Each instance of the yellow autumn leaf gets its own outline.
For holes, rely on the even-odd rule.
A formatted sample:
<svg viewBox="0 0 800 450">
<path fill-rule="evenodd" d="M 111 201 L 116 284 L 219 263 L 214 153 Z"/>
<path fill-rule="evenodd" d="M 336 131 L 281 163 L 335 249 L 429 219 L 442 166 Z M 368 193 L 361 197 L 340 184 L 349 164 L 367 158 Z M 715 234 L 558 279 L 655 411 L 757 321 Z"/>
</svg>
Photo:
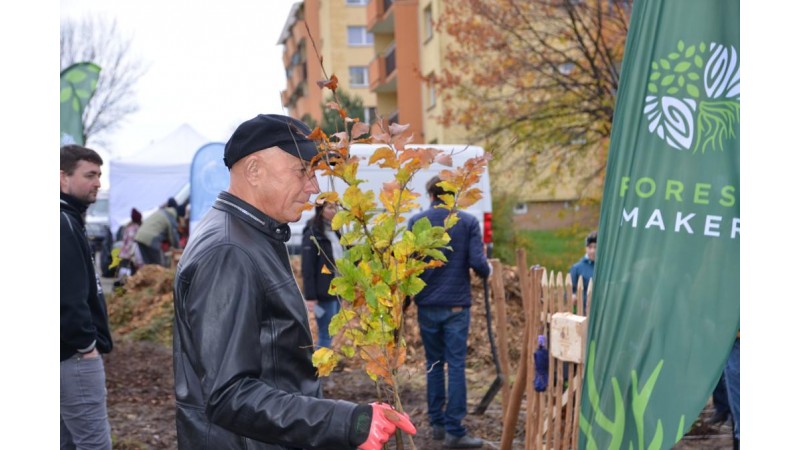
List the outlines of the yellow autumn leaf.
<svg viewBox="0 0 800 450">
<path fill-rule="evenodd" d="M 384 161 L 378 165 L 380 167 L 385 167 L 398 168 L 398 163 L 397 158 L 395 152 L 389 147 L 380 147 L 374 151 L 369 160 L 370 165 L 374 164 L 380 161 Z"/>
<path fill-rule="evenodd" d="M 312 363 L 317 369 L 319 376 L 326 376 L 330 375 L 340 359 L 332 349 L 324 347 L 321 347 L 314 352 L 312 356 Z"/>
</svg>

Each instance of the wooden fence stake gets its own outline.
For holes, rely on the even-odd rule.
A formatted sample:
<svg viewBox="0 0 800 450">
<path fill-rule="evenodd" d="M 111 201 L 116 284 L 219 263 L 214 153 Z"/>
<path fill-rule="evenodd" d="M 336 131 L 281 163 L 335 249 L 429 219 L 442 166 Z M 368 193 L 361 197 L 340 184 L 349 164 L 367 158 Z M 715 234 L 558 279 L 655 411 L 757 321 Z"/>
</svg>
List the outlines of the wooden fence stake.
<svg viewBox="0 0 800 450">
<path fill-rule="evenodd" d="M 518 368 L 517 373 L 511 393 L 508 406 L 504 411 L 503 429 L 500 446 L 501 450 L 511 450 L 522 399 L 524 394 L 527 376 L 527 369 L 526 358 L 521 358 L 521 362 Z M 516 256 L 523 307 L 526 319 L 528 318 L 528 312 L 532 304 L 530 285 L 530 274 L 527 268 L 527 259 L 525 249 L 518 248 L 516 252 Z M 529 343 L 530 323 L 526 320 L 526 324 L 524 333 L 522 355 L 527 355 L 529 352 Z"/>
<path fill-rule="evenodd" d="M 507 327 L 506 296 L 503 275 L 503 266 L 500 260 L 492 258 L 490 261 L 493 267 L 493 275 L 491 279 L 492 289 L 492 298 L 496 307 L 496 334 L 498 342 L 500 365 L 504 380 L 501 390 L 501 402 L 502 410 L 505 411 L 508 407 L 511 392 L 510 383 L 510 370 Z"/>
</svg>

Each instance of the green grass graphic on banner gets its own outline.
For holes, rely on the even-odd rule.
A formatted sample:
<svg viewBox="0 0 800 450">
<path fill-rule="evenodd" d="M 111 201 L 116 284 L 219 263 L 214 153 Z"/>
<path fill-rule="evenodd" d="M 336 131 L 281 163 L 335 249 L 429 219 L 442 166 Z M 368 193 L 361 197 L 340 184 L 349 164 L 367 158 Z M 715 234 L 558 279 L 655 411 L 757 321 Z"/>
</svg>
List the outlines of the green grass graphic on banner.
<svg viewBox="0 0 800 450">
<path fill-rule="evenodd" d="M 682 438 L 705 405 L 715 387 L 739 329 L 739 296 L 740 174 L 739 163 L 740 89 L 739 2 L 730 0 L 636 0 L 623 61 L 608 160 L 601 215 L 580 422 L 580 449 L 669 450 Z"/>
</svg>

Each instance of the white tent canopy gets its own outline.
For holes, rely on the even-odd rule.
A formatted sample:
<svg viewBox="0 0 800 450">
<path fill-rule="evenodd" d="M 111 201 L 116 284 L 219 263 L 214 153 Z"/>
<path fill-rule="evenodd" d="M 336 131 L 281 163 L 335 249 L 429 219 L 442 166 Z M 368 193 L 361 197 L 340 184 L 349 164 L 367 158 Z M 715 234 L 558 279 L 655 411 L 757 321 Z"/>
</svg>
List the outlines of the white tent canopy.
<svg viewBox="0 0 800 450">
<path fill-rule="evenodd" d="M 109 196 L 110 210 L 110 224 L 112 233 L 129 220 L 131 211 L 134 207 L 143 213 L 164 204 L 189 182 L 192 160 L 197 150 L 210 141 L 187 124 L 183 124 L 170 134 L 131 155 L 111 161 L 109 170 L 110 182 Z"/>
</svg>

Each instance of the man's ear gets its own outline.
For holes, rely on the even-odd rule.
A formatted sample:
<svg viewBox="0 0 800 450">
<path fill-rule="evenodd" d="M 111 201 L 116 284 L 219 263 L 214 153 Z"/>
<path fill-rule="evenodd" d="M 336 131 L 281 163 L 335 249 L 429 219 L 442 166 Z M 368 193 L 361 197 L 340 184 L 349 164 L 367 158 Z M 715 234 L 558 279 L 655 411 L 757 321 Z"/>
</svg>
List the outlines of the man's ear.
<svg viewBox="0 0 800 450">
<path fill-rule="evenodd" d="M 257 154 L 251 154 L 244 158 L 246 159 L 242 162 L 244 163 L 243 172 L 245 178 L 249 184 L 254 185 L 258 184 L 262 174 L 261 173 L 264 168 L 261 159 Z"/>
<path fill-rule="evenodd" d="M 63 170 L 61 170 L 60 173 L 60 189 L 62 192 L 66 192 L 69 183 L 68 182 L 68 177 L 67 173 Z"/>
</svg>

